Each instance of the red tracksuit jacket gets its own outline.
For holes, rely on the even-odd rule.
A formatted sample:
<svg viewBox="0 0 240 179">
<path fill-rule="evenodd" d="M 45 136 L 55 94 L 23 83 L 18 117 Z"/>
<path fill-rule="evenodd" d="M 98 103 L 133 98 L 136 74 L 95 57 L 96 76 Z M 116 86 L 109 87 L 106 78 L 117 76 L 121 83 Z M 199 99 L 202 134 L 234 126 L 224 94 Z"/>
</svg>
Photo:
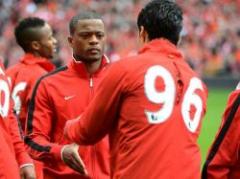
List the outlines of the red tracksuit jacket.
<svg viewBox="0 0 240 179">
<path fill-rule="evenodd" d="M 38 78 L 54 69 L 54 65 L 48 60 L 44 58 L 40 57 L 37 57 L 29 53 L 30 54 L 25 54 L 21 59 L 19 63 L 7 69 L 6 74 L 11 78 L 12 88 L 12 95 L 15 104 L 14 109 L 18 116 L 22 126 L 23 131 L 25 128 L 25 123 L 27 115 L 27 111 L 28 103 L 30 99 L 31 95 L 31 92 Z"/>
<path fill-rule="evenodd" d="M 66 123 L 65 134 L 68 139 L 81 145 L 87 145 L 96 143 L 104 136 L 109 133 L 111 154 L 111 178 L 136 179 L 136 178 L 151 179 L 196 179 L 200 178 L 200 152 L 197 143 L 200 128 L 201 120 L 205 112 L 206 105 L 207 91 L 204 85 L 193 70 L 188 66 L 175 46 L 168 41 L 163 39 L 157 39 L 146 44 L 137 56 L 121 60 L 110 67 L 98 88 L 95 97 L 87 109 L 80 118 Z"/>
<path fill-rule="evenodd" d="M 211 147 L 206 161 L 203 168 L 202 175 L 202 179 L 236 179 L 240 178 L 240 160 L 239 156 L 240 152 L 240 85 L 239 88 L 234 91 L 230 94 L 226 108 L 222 118 L 222 124 L 214 141 Z"/>
<path fill-rule="evenodd" d="M 37 57 L 29 53 L 27 53 L 21 58 L 19 63 L 14 66 L 10 67 L 6 72 L 7 74 L 11 79 L 12 87 L 11 92 L 12 90 L 12 97 L 14 101 L 14 108 L 15 112 L 17 115 L 21 124 L 21 126 L 24 132 L 27 115 L 27 111 L 28 105 L 31 95 L 32 90 L 38 78 L 39 78 L 43 75 L 51 71 L 55 68 L 53 64 L 47 59 L 41 57 Z M 38 179 L 42 179 L 42 168 L 41 163 L 35 161 L 34 164 L 35 164 L 35 168 Z"/>
<path fill-rule="evenodd" d="M 69 64 L 68 66 L 61 68 L 45 76 L 39 80 L 35 87 L 30 104 L 28 119 L 27 136 L 25 141 L 28 145 L 29 151 L 33 158 L 44 162 L 44 178 L 67 178 L 71 179 L 78 178 L 83 178 L 82 176 L 65 165 L 61 159 L 60 152 L 63 146 L 70 143 L 63 137 L 63 130 L 66 120 L 78 118 L 90 102 L 92 99 L 94 92 L 99 80 L 101 77 L 107 63 L 105 58 L 102 61 L 101 68 L 96 73 L 91 76 L 87 73 L 85 67 L 82 63 L 78 63 L 73 60 Z M 93 178 L 100 179 L 109 178 L 109 157 L 108 140 L 104 139 L 95 145 L 87 147 L 81 147 L 79 152 L 86 166 L 90 176 Z"/>
<path fill-rule="evenodd" d="M 10 87 L 9 82 L 6 75 L 5 74 L 2 64 L 0 62 L 0 147 L 0 178 L 11 179 L 16 179 L 20 178 L 19 167 L 17 164 L 16 158 L 14 157 L 17 157 L 19 165 L 23 165 L 27 163 L 32 163 L 31 159 L 29 157 L 24 149 L 23 141 L 21 141 L 20 134 L 17 121 L 15 117 L 14 116 L 12 109 L 12 105 L 10 101 Z"/>
<path fill-rule="evenodd" d="M 11 140 L 13 144 L 16 157 L 19 167 L 22 167 L 27 164 L 29 165 L 29 164 L 33 165 L 33 161 L 32 160 L 28 154 L 25 148 L 23 139 L 22 138 L 20 130 L 21 130 L 16 117 L 14 113 L 13 112 L 13 103 L 11 103 L 10 106 L 11 112 L 10 110 L 9 114 L 5 120 L 7 123 L 9 132 L 11 136 Z"/>
</svg>

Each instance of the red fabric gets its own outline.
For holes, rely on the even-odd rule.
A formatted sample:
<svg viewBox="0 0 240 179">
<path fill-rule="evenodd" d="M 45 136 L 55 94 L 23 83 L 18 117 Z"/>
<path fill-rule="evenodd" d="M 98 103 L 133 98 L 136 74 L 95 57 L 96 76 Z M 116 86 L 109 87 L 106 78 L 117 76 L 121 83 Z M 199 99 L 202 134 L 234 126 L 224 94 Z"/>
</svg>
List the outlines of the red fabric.
<svg viewBox="0 0 240 179">
<path fill-rule="evenodd" d="M 61 68 L 43 78 L 33 92 L 36 93 L 31 100 L 30 105 L 35 107 L 29 112 L 32 117 L 28 118 L 27 136 L 29 152 L 33 158 L 44 162 L 44 178 L 83 178 L 76 172 L 65 165 L 61 159 L 60 152 L 63 146 L 70 143 L 63 137 L 63 129 L 67 120 L 78 118 L 89 103 L 92 100 L 95 89 L 104 71 L 106 64 L 106 58 L 102 62 L 101 67 L 97 72 L 92 75 L 88 74 L 83 63 L 77 63 L 73 60 L 67 67 Z M 79 152 L 86 166 L 91 178 L 109 178 L 109 163 L 108 159 L 109 153 L 107 137 L 95 145 L 87 147 L 80 147 Z M 42 147 L 39 151 L 35 146 L 30 147 L 33 142 Z"/>
<path fill-rule="evenodd" d="M 95 97 L 89 106 L 79 120 L 67 121 L 65 129 L 65 134 L 68 139 L 81 145 L 86 145 L 93 144 L 109 133 L 111 154 L 111 178 L 145 178 L 149 179 L 162 178 L 200 178 L 200 153 L 197 141 L 201 124 L 201 120 L 205 112 L 206 106 L 207 91 L 204 84 L 199 80 L 202 89 L 194 91 L 195 97 L 202 102 L 199 123 L 195 131 L 190 132 L 184 122 L 181 112 L 183 97 L 186 93 L 187 86 L 189 87 L 190 79 L 197 76 L 183 59 L 180 53 L 172 43 L 162 39 L 158 39 L 150 42 L 144 46 L 139 55 L 118 61 L 110 67 L 105 77 L 100 84 Z M 174 99 L 172 110 L 168 117 L 163 122 L 156 124 L 149 123 L 146 115 L 146 111 L 155 111 L 160 110 L 164 107 L 163 103 L 156 104 L 150 101 L 145 94 L 149 86 L 143 85 L 150 80 L 145 80 L 147 71 L 152 67 L 162 67 L 172 75 L 172 79 L 163 81 L 163 77 L 159 76 L 155 79 L 153 87 L 157 93 L 162 94 L 157 100 L 165 99 L 165 104 L 172 98 Z M 166 92 L 165 85 L 169 88 L 168 92 L 175 85 L 176 93 L 168 95 Z M 190 107 L 185 112 L 190 116 L 196 115 L 194 108 Z M 168 81 L 172 81 L 172 85 L 166 85 Z M 156 115 L 151 115 L 154 122 Z M 170 108 L 165 106 L 165 111 Z M 165 71 L 163 76 L 166 77 Z"/>
<path fill-rule="evenodd" d="M 31 95 L 32 90 L 38 78 L 54 69 L 54 66 L 50 61 L 46 59 L 41 57 L 37 57 L 32 54 L 28 53 L 30 54 L 26 54 L 21 58 L 19 63 L 12 67 L 8 68 L 6 72 L 9 77 L 11 78 L 12 88 L 12 93 L 15 93 L 16 89 L 19 85 L 20 84 L 25 84 L 25 87 L 17 92 L 15 96 L 16 97 L 12 96 L 14 100 L 15 104 L 14 108 L 18 115 L 23 131 L 24 131 L 27 115 L 27 111 L 28 105 Z M 42 179 L 42 169 L 41 165 L 42 165 L 40 162 L 34 161 L 35 169 L 37 176 L 38 179 Z M 21 100 L 17 100 L 16 98 L 17 97 Z"/>
<path fill-rule="evenodd" d="M 34 85 L 38 78 L 43 75 L 53 70 L 54 66 L 50 61 L 46 59 L 41 57 L 37 57 L 31 54 L 26 54 L 21 58 L 19 63 L 11 67 L 6 70 L 7 75 L 11 78 L 12 88 L 12 92 L 16 86 L 21 82 L 22 82 L 26 83 L 26 87 L 22 90 L 17 93 L 17 96 L 21 97 L 20 98 L 21 104 L 21 108 L 19 116 L 19 119 L 21 123 L 23 130 L 25 127 L 25 123 L 27 115 L 27 108 L 29 100 L 31 96 L 31 92 Z M 20 104 L 15 104 L 18 105 Z"/>
<path fill-rule="evenodd" d="M 11 110 L 9 115 L 8 116 L 9 126 L 9 130 L 11 137 L 11 139 L 13 143 L 14 149 L 16 156 L 17 161 L 19 166 L 20 167 L 25 164 L 32 164 L 33 162 L 29 155 L 28 154 L 25 148 L 23 139 L 22 138 L 20 132 L 20 130 L 17 119 L 12 110 Z M 13 109 L 13 107 L 11 104 L 11 109 Z"/>
<path fill-rule="evenodd" d="M 14 123 L 10 125 L 10 122 L 7 117 L 11 112 L 11 106 L 8 102 L 10 101 L 10 87 L 8 81 L 1 63 L 0 64 L 0 80 L 1 84 L 0 95 L 0 147 L 0 174 L 0 178 L 13 179 L 13 178 L 20 179 L 19 168 L 16 161 L 14 149 L 12 141 L 12 137 L 10 133 L 10 126 L 16 124 Z M 9 95 L 6 94 L 8 93 Z"/>
<path fill-rule="evenodd" d="M 240 152 L 240 128 L 239 130 L 240 124 L 240 107 L 238 107 L 237 112 L 236 112 L 230 127 L 227 132 L 216 154 L 213 159 L 209 164 L 207 170 L 207 175 L 208 179 L 235 179 L 240 178 L 240 160 L 239 156 Z M 232 92 L 229 97 L 225 111 L 222 118 L 222 124 L 219 130 L 220 131 L 224 125 L 227 118 L 231 110 L 233 104 L 236 99 L 240 94 L 240 89 L 239 89 Z M 216 139 L 218 136 L 217 134 Z"/>
<path fill-rule="evenodd" d="M 20 167 L 25 164 L 33 163 L 32 160 L 27 153 L 25 149 L 24 143 L 22 139 L 22 137 L 20 133 L 20 129 L 16 117 L 13 112 L 13 103 L 11 99 L 10 104 L 10 110 L 6 120 L 8 123 L 9 130 L 11 137 L 11 139 L 13 143 L 14 149 L 16 156 L 17 161 L 19 166 Z M 10 86 L 9 88 L 11 88 Z"/>
</svg>

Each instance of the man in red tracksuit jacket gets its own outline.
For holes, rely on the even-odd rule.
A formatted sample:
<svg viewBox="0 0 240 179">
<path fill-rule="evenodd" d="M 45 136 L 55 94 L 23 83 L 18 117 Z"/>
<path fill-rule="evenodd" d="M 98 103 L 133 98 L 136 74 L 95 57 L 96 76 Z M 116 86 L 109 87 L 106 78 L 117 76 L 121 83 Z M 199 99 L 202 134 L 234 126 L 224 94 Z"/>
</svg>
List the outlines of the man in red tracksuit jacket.
<svg viewBox="0 0 240 179">
<path fill-rule="evenodd" d="M 202 173 L 202 179 L 236 179 L 240 178 L 240 160 L 239 156 L 240 152 L 240 98 L 240 82 L 238 87 L 230 94 L 226 108 L 222 118 L 222 124 L 214 141 L 209 151 L 206 162 L 205 162 Z"/>
<path fill-rule="evenodd" d="M 10 86 L 8 78 L 5 74 L 3 66 L 0 61 L 0 143 L 1 147 L 0 154 L 0 178 L 12 179 L 16 179 L 20 178 L 20 174 L 22 179 L 34 179 L 35 175 L 32 161 L 25 149 L 24 144 L 21 138 L 17 120 L 13 112 L 13 106 L 10 99 Z"/>
<path fill-rule="evenodd" d="M 53 36 L 52 28 L 43 20 L 39 18 L 35 17 L 29 17 L 31 18 L 26 18 L 19 22 L 19 23 L 15 29 L 15 37 L 17 42 L 21 46 L 25 53 L 25 54 L 20 60 L 17 64 L 7 69 L 6 74 L 10 76 L 13 89 L 12 90 L 12 96 L 15 103 L 15 111 L 18 116 L 21 123 L 22 128 L 24 131 L 27 114 L 27 109 L 33 87 L 36 82 L 38 78 L 54 69 L 54 65 L 50 61 L 54 54 L 56 49 L 56 40 Z"/>
<path fill-rule="evenodd" d="M 41 19 L 36 17 L 30 17 L 26 18 L 19 22 L 15 29 L 15 37 L 17 42 L 21 46 L 25 53 L 25 55 L 20 59 L 19 63 L 14 66 L 9 68 L 6 72 L 9 77 L 10 75 L 12 86 L 12 97 L 15 103 L 14 108 L 15 112 L 19 119 L 21 124 L 22 129 L 24 130 L 27 116 L 27 108 L 31 95 L 32 89 L 38 78 L 54 69 L 54 65 L 50 61 L 54 54 L 56 50 L 56 40 L 53 36 L 52 30 L 48 23 Z M 35 168 L 37 173 L 38 179 L 42 179 L 41 162 L 35 162 Z"/>
<path fill-rule="evenodd" d="M 70 32 L 69 43 L 73 50 L 73 58 L 66 67 L 63 67 L 42 77 L 37 83 L 34 89 L 29 108 L 27 131 L 27 135 L 25 141 L 28 145 L 29 152 L 33 158 L 44 162 L 44 178 L 72 179 L 87 178 L 76 171 L 81 171 L 75 160 L 80 154 L 86 166 L 90 178 L 97 179 L 102 179 L 109 178 L 109 155 L 108 142 L 107 137 L 95 145 L 87 147 L 81 147 L 78 152 L 78 145 L 69 145 L 76 149 L 75 158 L 68 158 L 60 151 L 71 143 L 63 138 L 63 129 L 67 120 L 71 119 L 78 118 L 85 109 L 92 99 L 99 81 L 103 74 L 108 61 L 103 54 L 104 46 L 106 41 L 104 24 L 99 15 L 92 12 L 84 12 L 73 17 L 70 23 Z"/>
<path fill-rule="evenodd" d="M 182 24 L 182 12 L 179 6 L 176 5 L 174 1 L 166 0 L 152 0 L 141 11 L 138 17 L 138 24 L 140 41 L 145 44 L 137 56 L 127 58 L 113 64 L 107 69 L 105 76 L 101 82 L 94 98 L 88 107 L 78 119 L 67 121 L 65 131 L 66 138 L 81 145 L 79 147 L 81 150 L 82 145 L 91 145 L 97 142 L 108 133 L 110 140 L 111 178 L 136 179 L 136 178 L 151 179 L 200 179 L 200 153 L 197 141 L 199 134 L 201 124 L 201 120 L 205 114 L 207 93 L 205 86 L 195 73 L 184 60 L 180 51 L 177 50 L 176 46 L 178 42 Z M 68 146 L 63 151 L 63 153 L 68 152 Z"/>
</svg>

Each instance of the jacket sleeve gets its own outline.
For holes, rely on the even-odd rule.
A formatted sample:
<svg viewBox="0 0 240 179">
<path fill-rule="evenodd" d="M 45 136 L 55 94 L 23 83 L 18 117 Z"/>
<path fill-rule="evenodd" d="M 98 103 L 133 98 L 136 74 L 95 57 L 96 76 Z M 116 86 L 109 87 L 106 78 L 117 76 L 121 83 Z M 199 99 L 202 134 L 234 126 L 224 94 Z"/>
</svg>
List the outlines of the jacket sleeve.
<svg viewBox="0 0 240 179">
<path fill-rule="evenodd" d="M 29 103 L 27 122 L 25 142 L 29 153 L 33 159 L 39 160 L 45 162 L 52 162 L 61 160 L 61 150 L 63 146 L 56 143 L 51 143 L 50 138 L 52 133 L 54 116 L 53 113 L 53 109 L 51 108 L 51 104 L 44 81 L 43 82 L 41 77 L 37 82 L 33 90 L 31 99 Z"/>
<path fill-rule="evenodd" d="M 16 117 L 13 112 L 13 110 L 11 110 L 10 113 L 8 117 L 9 123 L 9 129 L 10 133 L 14 148 L 16 156 L 17 161 L 20 168 L 23 166 L 29 165 L 32 164 L 33 166 L 33 162 L 32 160 L 28 154 L 24 145 L 24 142 L 21 134 L 21 130 L 19 126 L 19 124 Z M 11 102 L 11 109 L 12 109 L 13 106 Z"/>
<path fill-rule="evenodd" d="M 68 120 L 65 126 L 64 133 L 66 138 L 71 141 L 77 143 L 81 145 L 90 145 L 95 143 L 102 139 L 109 131 L 117 119 L 117 113 L 120 101 L 122 96 L 124 92 L 124 88 L 125 80 L 124 71 L 121 67 L 115 66 L 111 66 L 105 74 L 105 78 L 101 81 L 98 87 L 93 100 L 79 119 L 72 120 Z"/>
<path fill-rule="evenodd" d="M 233 113 L 234 104 L 237 100 L 239 101 L 240 90 L 235 90 L 237 91 L 232 92 L 230 96 L 222 118 L 222 123 L 214 142 L 211 147 L 205 164 L 203 170 L 203 175 L 207 175 L 207 179 L 223 178 L 221 179 L 227 178 L 233 174 L 232 169 L 239 165 L 239 161 L 240 143 L 240 127 L 239 129 L 240 123 L 240 109 L 239 104 L 233 116 L 230 115 Z M 229 120 L 232 120 L 228 129 L 226 129 L 229 124 Z"/>
</svg>

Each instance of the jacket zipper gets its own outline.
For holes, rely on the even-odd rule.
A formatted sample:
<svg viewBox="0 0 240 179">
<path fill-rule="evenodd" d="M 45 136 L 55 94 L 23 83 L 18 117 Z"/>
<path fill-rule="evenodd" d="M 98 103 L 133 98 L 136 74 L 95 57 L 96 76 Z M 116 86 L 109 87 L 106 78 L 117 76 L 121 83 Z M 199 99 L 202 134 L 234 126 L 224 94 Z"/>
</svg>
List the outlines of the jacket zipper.
<svg viewBox="0 0 240 179">
<path fill-rule="evenodd" d="M 92 93 L 93 87 L 93 79 L 94 78 L 90 77 L 89 85 L 91 90 L 91 98 L 92 96 L 92 95 L 93 91 Z"/>
<path fill-rule="evenodd" d="M 94 179 L 98 179 L 97 178 L 95 171 L 95 160 L 96 156 L 95 145 L 94 146 L 93 144 L 91 153 L 92 163 L 92 174 Z M 92 100 L 94 91 L 93 92 L 94 88 L 94 83 L 93 78 L 91 75 L 89 80 L 90 94 L 90 101 Z"/>
</svg>

